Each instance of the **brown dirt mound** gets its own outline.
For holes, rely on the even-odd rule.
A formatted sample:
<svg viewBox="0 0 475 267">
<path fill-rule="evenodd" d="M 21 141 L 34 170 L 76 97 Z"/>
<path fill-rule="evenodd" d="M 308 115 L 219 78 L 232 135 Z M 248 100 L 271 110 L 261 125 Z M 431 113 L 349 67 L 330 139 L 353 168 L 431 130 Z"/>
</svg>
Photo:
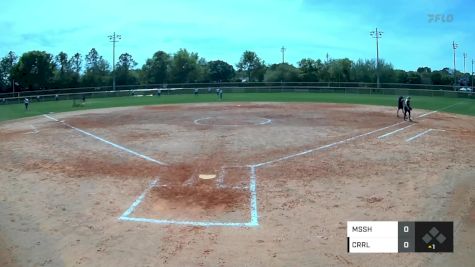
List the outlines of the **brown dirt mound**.
<svg viewBox="0 0 475 267">
<path fill-rule="evenodd" d="M 153 203 L 157 203 L 164 200 L 177 206 L 186 207 L 196 207 L 205 210 L 223 209 L 225 211 L 233 210 L 238 207 L 240 207 L 247 203 L 249 198 L 249 192 L 245 190 L 239 190 L 224 188 L 217 188 L 211 185 L 203 183 L 192 186 L 186 186 L 156 187 L 151 190 L 150 195 Z"/>
</svg>

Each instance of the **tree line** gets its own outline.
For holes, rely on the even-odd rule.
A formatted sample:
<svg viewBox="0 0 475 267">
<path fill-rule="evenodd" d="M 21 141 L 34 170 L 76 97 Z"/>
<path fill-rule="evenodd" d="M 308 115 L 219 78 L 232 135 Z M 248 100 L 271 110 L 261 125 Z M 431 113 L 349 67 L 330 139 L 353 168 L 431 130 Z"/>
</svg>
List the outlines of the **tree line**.
<svg viewBox="0 0 475 267">
<path fill-rule="evenodd" d="M 125 85 L 211 82 L 314 82 L 353 82 L 376 83 L 376 60 L 361 60 L 353 61 L 347 58 L 325 60 L 306 58 L 300 60 L 296 66 L 287 63 L 273 64 L 266 64 L 255 52 L 245 51 L 237 64 L 233 65 L 221 60 L 208 61 L 197 54 L 181 49 L 172 54 L 159 50 L 150 57 L 141 68 L 137 68 L 137 63 L 129 52 L 120 55 L 115 67 L 116 85 Z M 112 66 L 93 47 L 88 54 L 84 56 L 78 53 L 72 55 L 62 52 L 55 56 L 44 51 L 32 51 L 26 52 L 19 57 L 12 50 L 0 60 L 0 92 L 11 92 L 14 84 L 18 91 L 65 88 L 111 86 L 113 77 Z M 447 67 L 441 70 L 432 70 L 428 67 L 420 67 L 414 71 L 407 71 L 394 68 L 390 63 L 380 60 L 379 65 L 380 83 L 424 84 L 429 85 L 454 85 L 453 71 Z M 463 73 L 456 71 L 456 85 L 471 85 L 471 80 L 468 73 Z"/>
</svg>

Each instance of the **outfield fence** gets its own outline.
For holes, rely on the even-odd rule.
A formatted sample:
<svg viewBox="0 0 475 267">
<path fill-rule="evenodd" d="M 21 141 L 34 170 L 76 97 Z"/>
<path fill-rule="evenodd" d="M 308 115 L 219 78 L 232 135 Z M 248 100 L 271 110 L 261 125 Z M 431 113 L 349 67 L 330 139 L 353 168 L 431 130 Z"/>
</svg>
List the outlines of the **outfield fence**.
<svg viewBox="0 0 475 267">
<path fill-rule="evenodd" d="M 116 90 L 112 90 L 112 87 L 97 87 L 53 89 L 0 94 L 0 104 L 6 104 L 21 103 L 24 98 L 41 101 L 70 100 L 78 100 L 83 98 L 98 98 L 132 96 L 157 95 L 159 90 L 162 95 L 178 95 L 193 94 L 196 88 L 200 94 L 215 93 L 218 88 L 223 90 L 224 93 L 273 93 L 290 92 L 299 93 L 303 92 L 310 93 L 330 93 L 353 94 L 382 95 L 424 96 L 460 98 L 466 98 L 475 99 L 475 94 L 471 92 L 456 91 L 452 89 L 448 90 L 452 86 L 405 85 L 407 84 L 383 84 L 377 89 L 375 84 L 359 83 L 228 83 L 198 84 L 151 85 L 137 86 L 118 86 Z"/>
</svg>

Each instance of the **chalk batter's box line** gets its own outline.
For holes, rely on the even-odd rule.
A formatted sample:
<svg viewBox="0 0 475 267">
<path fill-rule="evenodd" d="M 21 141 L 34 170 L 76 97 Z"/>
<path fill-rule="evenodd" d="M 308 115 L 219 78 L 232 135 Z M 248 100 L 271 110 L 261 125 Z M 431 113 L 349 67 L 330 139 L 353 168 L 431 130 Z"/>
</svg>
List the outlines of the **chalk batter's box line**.
<svg viewBox="0 0 475 267">
<path fill-rule="evenodd" d="M 208 227 L 212 226 L 235 227 L 255 227 L 259 226 L 258 220 L 257 205 L 256 182 L 256 174 L 254 166 L 239 166 L 242 167 L 246 167 L 250 168 L 250 184 L 249 188 L 250 192 L 250 210 L 251 220 L 248 222 L 230 222 L 208 221 L 196 221 L 174 220 L 153 219 L 149 218 L 142 218 L 130 216 L 135 210 L 143 201 L 146 196 L 150 191 L 154 187 L 159 185 L 159 178 L 151 182 L 145 190 L 132 204 L 119 218 L 119 220 L 128 221 L 159 224 L 165 224 L 184 225 L 193 226 Z"/>
<path fill-rule="evenodd" d="M 149 186 L 118 219 L 126 221 L 144 222 L 160 224 L 174 224 L 179 225 L 202 226 L 218 226 L 241 227 L 254 227 L 258 226 L 257 207 L 256 184 L 255 169 L 251 166 L 227 166 L 228 168 L 247 167 L 251 169 L 250 182 L 251 213 L 251 222 L 224 222 L 202 221 L 192 221 L 170 220 L 166 220 L 130 217 L 129 215 L 133 213 L 135 209 L 139 206 L 145 197 L 152 188 L 157 185 L 159 181 L 158 179 L 151 182 Z M 150 161 L 163 165 L 167 165 L 167 164 L 136 152 L 122 146 L 109 141 L 96 135 L 75 127 L 46 114 L 42 115 L 49 119 L 62 124 L 68 127 L 86 135 L 110 145 L 114 147 L 144 159 Z"/>
</svg>

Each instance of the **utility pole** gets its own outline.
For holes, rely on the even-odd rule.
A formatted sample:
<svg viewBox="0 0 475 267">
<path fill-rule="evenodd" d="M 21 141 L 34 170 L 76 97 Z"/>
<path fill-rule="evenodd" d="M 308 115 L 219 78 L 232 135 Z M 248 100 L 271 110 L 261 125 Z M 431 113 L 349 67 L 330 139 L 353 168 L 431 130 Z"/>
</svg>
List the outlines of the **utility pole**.
<svg viewBox="0 0 475 267">
<path fill-rule="evenodd" d="M 473 65 L 474 67 L 474 62 L 473 58 L 471 62 L 472 64 L 472 68 L 471 70 L 472 74 L 471 72 L 472 76 L 471 75 L 472 82 L 472 92 L 473 92 L 475 88 L 474 81 L 474 72 Z"/>
<path fill-rule="evenodd" d="M 370 32 L 371 37 L 375 38 L 376 40 L 376 47 L 377 57 L 376 64 L 377 82 L 377 88 L 381 87 L 380 86 L 380 81 L 379 64 L 379 40 L 382 36 L 383 32 L 379 31 L 378 31 L 377 27 L 376 30 Z"/>
<path fill-rule="evenodd" d="M 113 44 L 113 73 L 112 71 L 113 77 L 113 89 L 115 92 L 116 88 L 116 82 L 115 75 L 116 77 L 115 70 L 115 44 L 121 39 L 121 35 L 116 35 L 115 31 L 113 34 L 114 35 L 109 35 L 108 37 Z"/>
<path fill-rule="evenodd" d="M 453 87 L 454 85 L 454 90 L 456 90 L 455 85 L 456 87 L 456 49 L 458 48 L 458 44 L 456 44 L 453 40 L 453 45 L 452 43 L 453 49 L 453 58 L 454 70 L 453 68 L 454 74 L 453 73 L 454 77 L 454 82 Z"/>
<path fill-rule="evenodd" d="M 466 72 L 466 67 L 465 69 L 466 64 L 465 63 L 466 63 L 467 53 L 464 52 L 463 55 L 464 61 L 464 75 Z"/>
<path fill-rule="evenodd" d="M 285 63 L 285 53 L 286 49 L 283 45 L 281 49 L 282 57 L 282 64 Z"/>
</svg>

